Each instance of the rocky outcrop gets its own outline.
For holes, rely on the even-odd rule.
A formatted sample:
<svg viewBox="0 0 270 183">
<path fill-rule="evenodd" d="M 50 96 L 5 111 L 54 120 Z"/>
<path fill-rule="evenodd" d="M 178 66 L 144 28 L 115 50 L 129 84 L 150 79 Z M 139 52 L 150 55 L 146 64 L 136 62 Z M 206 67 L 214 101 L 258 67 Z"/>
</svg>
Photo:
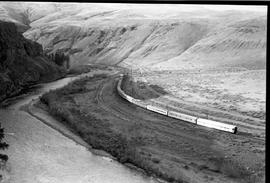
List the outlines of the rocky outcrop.
<svg viewBox="0 0 270 183">
<path fill-rule="evenodd" d="M 43 50 L 41 45 L 25 38 L 17 30 L 17 28 L 14 23 L 8 22 L 0 21 L 0 101 L 19 92 L 23 88 L 32 84 L 53 80 L 60 77 L 64 75 L 64 70 L 60 68 L 43 54 Z"/>
</svg>

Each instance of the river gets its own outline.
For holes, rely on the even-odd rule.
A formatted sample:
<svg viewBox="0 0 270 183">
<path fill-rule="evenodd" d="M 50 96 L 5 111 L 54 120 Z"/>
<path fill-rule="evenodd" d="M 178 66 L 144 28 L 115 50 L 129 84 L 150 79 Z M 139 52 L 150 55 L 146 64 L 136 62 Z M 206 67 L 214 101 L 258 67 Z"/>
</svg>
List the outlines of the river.
<svg viewBox="0 0 270 183">
<path fill-rule="evenodd" d="M 6 135 L 4 140 L 10 145 L 8 149 L 2 152 L 10 156 L 7 165 L 9 171 L 3 174 L 3 182 L 14 183 L 153 183 L 157 181 L 138 172 L 128 168 L 117 162 L 94 154 L 85 147 L 78 144 L 42 122 L 19 108 L 37 98 L 44 93 L 50 90 L 62 87 L 73 80 L 86 75 L 91 75 L 94 73 L 89 73 L 78 76 L 65 78 L 50 83 L 42 84 L 28 95 L 22 98 L 18 98 L 9 106 L 5 108 L 0 108 L 0 121 L 6 132 L 12 134 Z"/>
</svg>

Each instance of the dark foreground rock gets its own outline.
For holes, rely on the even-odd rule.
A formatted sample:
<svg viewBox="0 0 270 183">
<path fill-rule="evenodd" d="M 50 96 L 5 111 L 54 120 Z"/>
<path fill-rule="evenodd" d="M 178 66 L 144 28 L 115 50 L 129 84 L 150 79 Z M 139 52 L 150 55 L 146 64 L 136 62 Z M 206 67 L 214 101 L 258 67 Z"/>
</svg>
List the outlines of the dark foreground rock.
<svg viewBox="0 0 270 183">
<path fill-rule="evenodd" d="M 19 93 L 21 89 L 27 86 L 38 83 L 50 81 L 62 77 L 65 73 L 64 69 L 61 68 L 51 61 L 43 54 L 43 50 L 41 45 L 25 38 L 18 32 L 17 28 L 14 23 L 0 21 L 0 101 L 15 94 Z"/>
</svg>

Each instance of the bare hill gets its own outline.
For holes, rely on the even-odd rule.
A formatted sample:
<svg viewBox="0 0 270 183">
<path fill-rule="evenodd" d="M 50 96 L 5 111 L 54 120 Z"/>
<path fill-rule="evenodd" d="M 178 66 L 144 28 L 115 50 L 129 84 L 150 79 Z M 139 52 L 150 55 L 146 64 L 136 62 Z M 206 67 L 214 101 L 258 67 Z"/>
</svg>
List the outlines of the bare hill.
<svg viewBox="0 0 270 183">
<path fill-rule="evenodd" d="M 169 69 L 181 68 L 194 69 L 212 68 L 223 67 L 237 67 L 249 69 L 266 69 L 266 19 L 262 18 L 257 18 L 241 21 L 236 22 L 225 27 L 221 27 L 211 31 L 207 35 L 192 46 L 182 54 L 167 61 L 156 65 L 154 66 Z"/>
<path fill-rule="evenodd" d="M 148 5 L 104 4 L 98 4 L 68 3 L 64 4 L 50 3 L 1 3 L 1 16 L 14 22 L 20 27 L 24 26 L 24 36 L 41 44 L 47 53 L 52 53 L 58 50 L 62 50 L 70 55 L 71 63 L 72 66 L 90 63 L 102 63 L 111 65 L 116 64 L 127 67 L 142 67 L 152 69 L 167 69 L 171 70 L 192 69 L 206 69 L 220 67 L 241 67 L 249 69 L 260 68 L 265 68 L 266 56 L 266 12 L 246 11 L 238 11 L 234 10 L 224 11 L 215 11 L 206 7 L 186 6 L 182 5 L 162 5 L 152 6 Z"/>
</svg>

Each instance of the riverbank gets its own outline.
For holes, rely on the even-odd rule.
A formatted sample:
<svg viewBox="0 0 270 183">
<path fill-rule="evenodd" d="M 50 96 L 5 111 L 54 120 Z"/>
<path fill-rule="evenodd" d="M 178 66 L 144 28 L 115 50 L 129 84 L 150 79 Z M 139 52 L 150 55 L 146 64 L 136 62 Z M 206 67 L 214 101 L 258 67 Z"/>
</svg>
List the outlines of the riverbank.
<svg viewBox="0 0 270 183">
<path fill-rule="evenodd" d="M 92 153 L 97 156 L 101 157 L 106 160 L 110 162 L 115 161 L 117 161 L 117 158 L 116 158 L 107 152 L 103 150 L 99 149 L 95 149 L 83 140 L 73 129 L 68 126 L 63 124 L 63 123 L 51 116 L 48 110 L 48 107 L 46 106 L 38 100 L 34 100 L 29 104 L 27 105 L 22 107 L 22 111 L 23 110 L 27 112 L 34 117 L 41 121 L 45 124 L 54 129 L 66 137 L 74 141 L 75 143 L 85 147 L 86 148 Z M 143 169 L 139 168 L 134 165 L 130 163 L 124 163 L 125 166 L 133 171 L 135 171 L 138 173 L 142 174 L 142 176 L 149 176 Z M 167 182 L 160 179 L 154 179 L 159 183 L 165 183 Z"/>
<path fill-rule="evenodd" d="M 39 102 L 35 103 L 34 107 L 36 108 L 35 111 L 39 110 L 39 112 L 43 111 L 51 114 L 62 124 L 60 128 L 56 127 L 63 134 L 63 128 L 66 128 L 75 134 L 81 137 L 84 141 L 79 143 L 81 143 L 88 148 L 97 155 L 101 155 L 113 159 L 117 160 L 130 168 L 138 171 L 148 175 L 148 176 L 155 175 L 151 171 L 146 169 L 142 169 L 134 165 L 134 158 L 137 161 L 143 161 L 136 158 L 134 152 L 136 151 L 134 147 L 140 144 L 139 139 L 127 139 L 121 134 L 111 129 L 111 124 L 98 119 L 93 116 L 88 116 L 84 118 L 84 113 L 79 109 L 77 110 L 73 108 L 70 112 L 66 107 L 61 107 L 56 99 L 63 95 L 84 93 L 88 91 L 83 86 L 86 81 L 99 81 L 108 77 L 109 76 L 101 74 L 91 77 L 86 77 L 72 83 L 58 90 L 47 93 L 41 97 Z M 27 110 L 34 116 L 33 109 Z M 69 138 L 76 139 L 69 134 L 68 136 Z M 52 103 L 53 99 L 56 103 Z M 87 121 L 92 121 L 89 123 L 85 122 Z M 66 98 L 61 101 L 68 99 Z M 77 144 L 79 142 L 76 140 Z M 84 143 L 87 142 L 87 145 Z"/>
<path fill-rule="evenodd" d="M 156 181 L 150 177 L 145 176 L 124 166 L 116 161 L 114 161 L 109 158 L 103 156 L 97 156 L 87 148 L 65 136 L 61 133 L 37 118 L 22 110 L 22 107 L 37 99 L 44 93 L 64 86 L 68 83 L 84 76 L 93 76 L 93 74 L 102 73 L 98 71 L 94 71 L 89 73 L 84 74 L 74 77 L 65 78 L 49 83 L 43 84 L 36 90 L 25 96 L 16 99 L 8 106 L 4 108 L 0 108 L 1 123 L 7 132 L 14 133 L 14 135 L 7 135 L 4 140 L 11 146 L 4 152 L 9 156 L 8 165 L 9 169 L 7 174 L 3 174 L 3 183 L 34 183 L 38 182 L 42 183 L 49 182 L 61 183 L 84 182 L 111 183 L 156 183 Z M 56 121 L 48 121 L 53 123 Z M 47 121 L 52 118 L 48 118 Z"/>
</svg>

